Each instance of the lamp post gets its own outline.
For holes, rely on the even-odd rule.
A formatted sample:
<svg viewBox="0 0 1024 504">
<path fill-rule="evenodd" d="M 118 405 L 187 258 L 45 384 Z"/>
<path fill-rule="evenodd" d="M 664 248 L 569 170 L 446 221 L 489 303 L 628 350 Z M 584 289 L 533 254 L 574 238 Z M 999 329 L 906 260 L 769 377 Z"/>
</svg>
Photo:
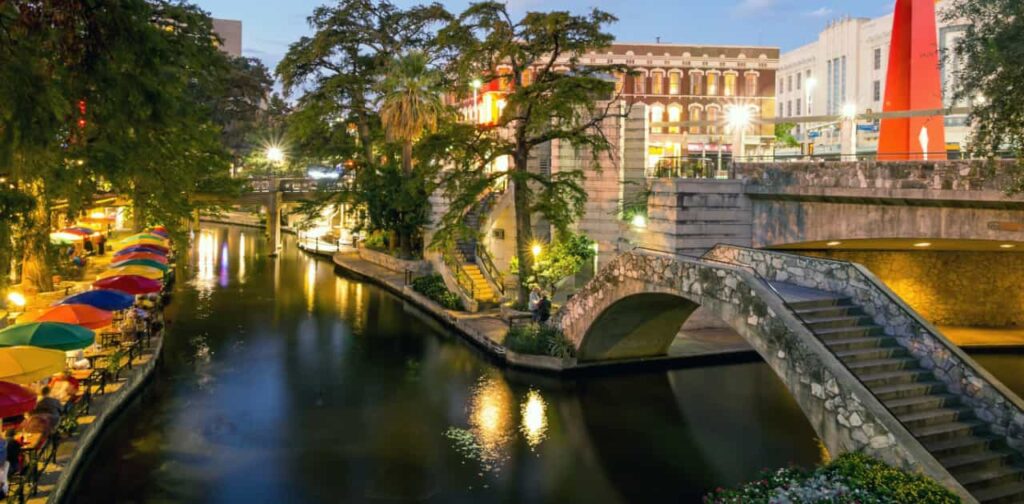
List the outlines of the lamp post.
<svg viewBox="0 0 1024 504">
<path fill-rule="evenodd" d="M 745 105 L 734 105 L 727 111 L 727 123 L 732 131 L 733 137 L 733 160 L 737 161 L 745 157 L 745 133 L 747 128 L 751 123 L 751 112 L 749 106 Z"/>
<path fill-rule="evenodd" d="M 805 82 L 805 88 L 806 116 L 811 117 L 813 114 L 813 92 L 817 85 L 817 79 L 813 77 L 808 77 Z M 810 136 L 810 123 L 806 123 L 803 127 L 807 145 L 805 152 L 807 154 L 811 154 L 811 147 L 813 144 L 813 140 Z"/>
<path fill-rule="evenodd" d="M 841 145 L 841 154 L 844 161 L 857 161 L 857 129 L 856 125 L 857 111 L 857 106 L 851 102 L 843 105 L 841 110 L 842 114 L 842 121 L 841 132 L 842 136 Z"/>
<path fill-rule="evenodd" d="M 285 160 L 285 154 L 283 149 L 276 145 L 271 145 L 266 148 L 265 157 L 270 162 L 271 166 L 270 170 L 268 216 L 268 220 L 270 244 L 270 251 L 268 255 L 271 257 L 277 256 L 280 245 L 280 206 L 278 189 L 276 179 L 276 172 L 275 167 L 281 165 Z"/>
</svg>

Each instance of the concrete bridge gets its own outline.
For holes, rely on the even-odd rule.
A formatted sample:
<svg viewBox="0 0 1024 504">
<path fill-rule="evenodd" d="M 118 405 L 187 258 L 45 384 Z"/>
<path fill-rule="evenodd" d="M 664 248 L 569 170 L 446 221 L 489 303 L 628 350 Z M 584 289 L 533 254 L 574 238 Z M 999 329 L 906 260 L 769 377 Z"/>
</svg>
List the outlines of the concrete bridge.
<svg viewBox="0 0 1024 504">
<path fill-rule="evenodd" d="M 1019 461 L 1024 444 L 1024 403 L 948 340 L 863 267 L 852 263 L 732 246 L 716 246 L 701 258 L 636 249 L 611 261 L 567 303 L 552 322 L 576 345 L 579 361 L 662 356 L 684 322 L 699 307 L 725 322 L 750 343 L 789 389 L 820 438 L 833 454 L 862 450 L 907 470 L 922 471 L 957 492 L 968 502 L 1018 501 L 1024 497 L 1024 466 Z M 709 394 L 714 392 L 714 384 L 707 384 Z"/>
</svg>

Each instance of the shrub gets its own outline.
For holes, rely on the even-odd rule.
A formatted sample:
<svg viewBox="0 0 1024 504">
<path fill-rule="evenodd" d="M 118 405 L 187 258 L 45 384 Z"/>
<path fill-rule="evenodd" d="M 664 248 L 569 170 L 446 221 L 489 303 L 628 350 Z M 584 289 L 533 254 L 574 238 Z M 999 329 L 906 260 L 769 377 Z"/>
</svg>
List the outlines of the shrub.
<svg viewBox="0 0 1024 504">
<path fill-rule="evenodd" d="M 412 289 L 424 295 L 447 309 L 463 311 L 464 307 L 461 298 L 456 294 L 447 289 L 443 279 L 440 275 L 434 274 L 421 277 L 414 279 L 412 283 Z"/>
<path fill-rule="evenodd" d="M 705 503 L 725 504 L 740 503 L 805 503 L 826 502 L 838 504 L 875 504 L 899 502 L 923 502 L 941 504 L 952 504 L 961 502 L 957 496 L 934 481 L 922 475 L 908 473 L 859 453 L 841 455 L 833 462 L 810 471 L 794 468 L 786 468 L 764 473 L 762 479 L 748 483 L 736 489 L 718 489 L 704 497 Z"/>
<path fill-rule="evenodd" d="M 374 232 L 365 238 L 362 243 L 363 246 L 372 250 L 383 251 L 387 251 L 387 246 L 384 235 L 379 232 Z"/>
<path fill-rule="evenodd" d="M 504 344 L 509 350 L 518 353 L 536 355 L 543 355 L 561 358 L 575 357 L 575 348 L 559 329 L 543 324 L 531 324 L 523 326 L 516 326 L 508 332 Z"/>
</svg>

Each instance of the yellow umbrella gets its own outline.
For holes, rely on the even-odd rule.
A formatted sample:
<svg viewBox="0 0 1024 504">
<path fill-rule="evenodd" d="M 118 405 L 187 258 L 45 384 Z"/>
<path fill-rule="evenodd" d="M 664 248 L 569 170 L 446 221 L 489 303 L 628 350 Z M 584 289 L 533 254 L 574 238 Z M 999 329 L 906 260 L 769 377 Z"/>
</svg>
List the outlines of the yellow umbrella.
<svg viewBox="0 0 1024 504">
<path fill-rule="evenodd" d="M 154 280 L 162 280 L 165 274 L 159 269 L 147 266 L 137 265 L 129 265 L 110 269 L 98 275 L 98 279 L 103 279 L 118 276 L 139 276 Z"/>
<path fill-rule="evenodd" d="M 12 347 L 0 348 L 0 380 L 18 384 L 24 384 L 44 379 L 64 370 L 66 355 L 64 351 L 46 349 L 30 346 L 14 346 Z"/>
<path fill-rule="evenodd" d="M 140 245 L 149 245 L 158 246 L 164 248 L 168 248 L 168 243 L 166 242 L 152 239 L 140 238 L 138 239 L 132 239 L 124 240 L 119 243 L 117 248 L 123 248 L 131 246 Z"/>
</svg>

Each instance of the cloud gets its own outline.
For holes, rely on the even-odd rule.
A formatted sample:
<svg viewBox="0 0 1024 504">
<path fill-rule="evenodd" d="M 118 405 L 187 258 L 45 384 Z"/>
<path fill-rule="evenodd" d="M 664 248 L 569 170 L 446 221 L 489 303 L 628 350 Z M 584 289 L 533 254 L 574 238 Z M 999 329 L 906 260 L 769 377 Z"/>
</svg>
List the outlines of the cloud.
<svg viewBox="0 0 1024 504">
<path fill-rule="evenodd" d="M 756 15 L 769 10 L 776 6 L 777 2 L 776 0 L 741 0 L 734 8 L 734 13 L 746 16 Z"/>
<path fill-rule="evenodd" d="M 815 10 L 806 12 L 805 15 L 809 17 L 824 18 L 830 16 L 834 11 L 830 8 L 824 6 Z"/>
</svg>

